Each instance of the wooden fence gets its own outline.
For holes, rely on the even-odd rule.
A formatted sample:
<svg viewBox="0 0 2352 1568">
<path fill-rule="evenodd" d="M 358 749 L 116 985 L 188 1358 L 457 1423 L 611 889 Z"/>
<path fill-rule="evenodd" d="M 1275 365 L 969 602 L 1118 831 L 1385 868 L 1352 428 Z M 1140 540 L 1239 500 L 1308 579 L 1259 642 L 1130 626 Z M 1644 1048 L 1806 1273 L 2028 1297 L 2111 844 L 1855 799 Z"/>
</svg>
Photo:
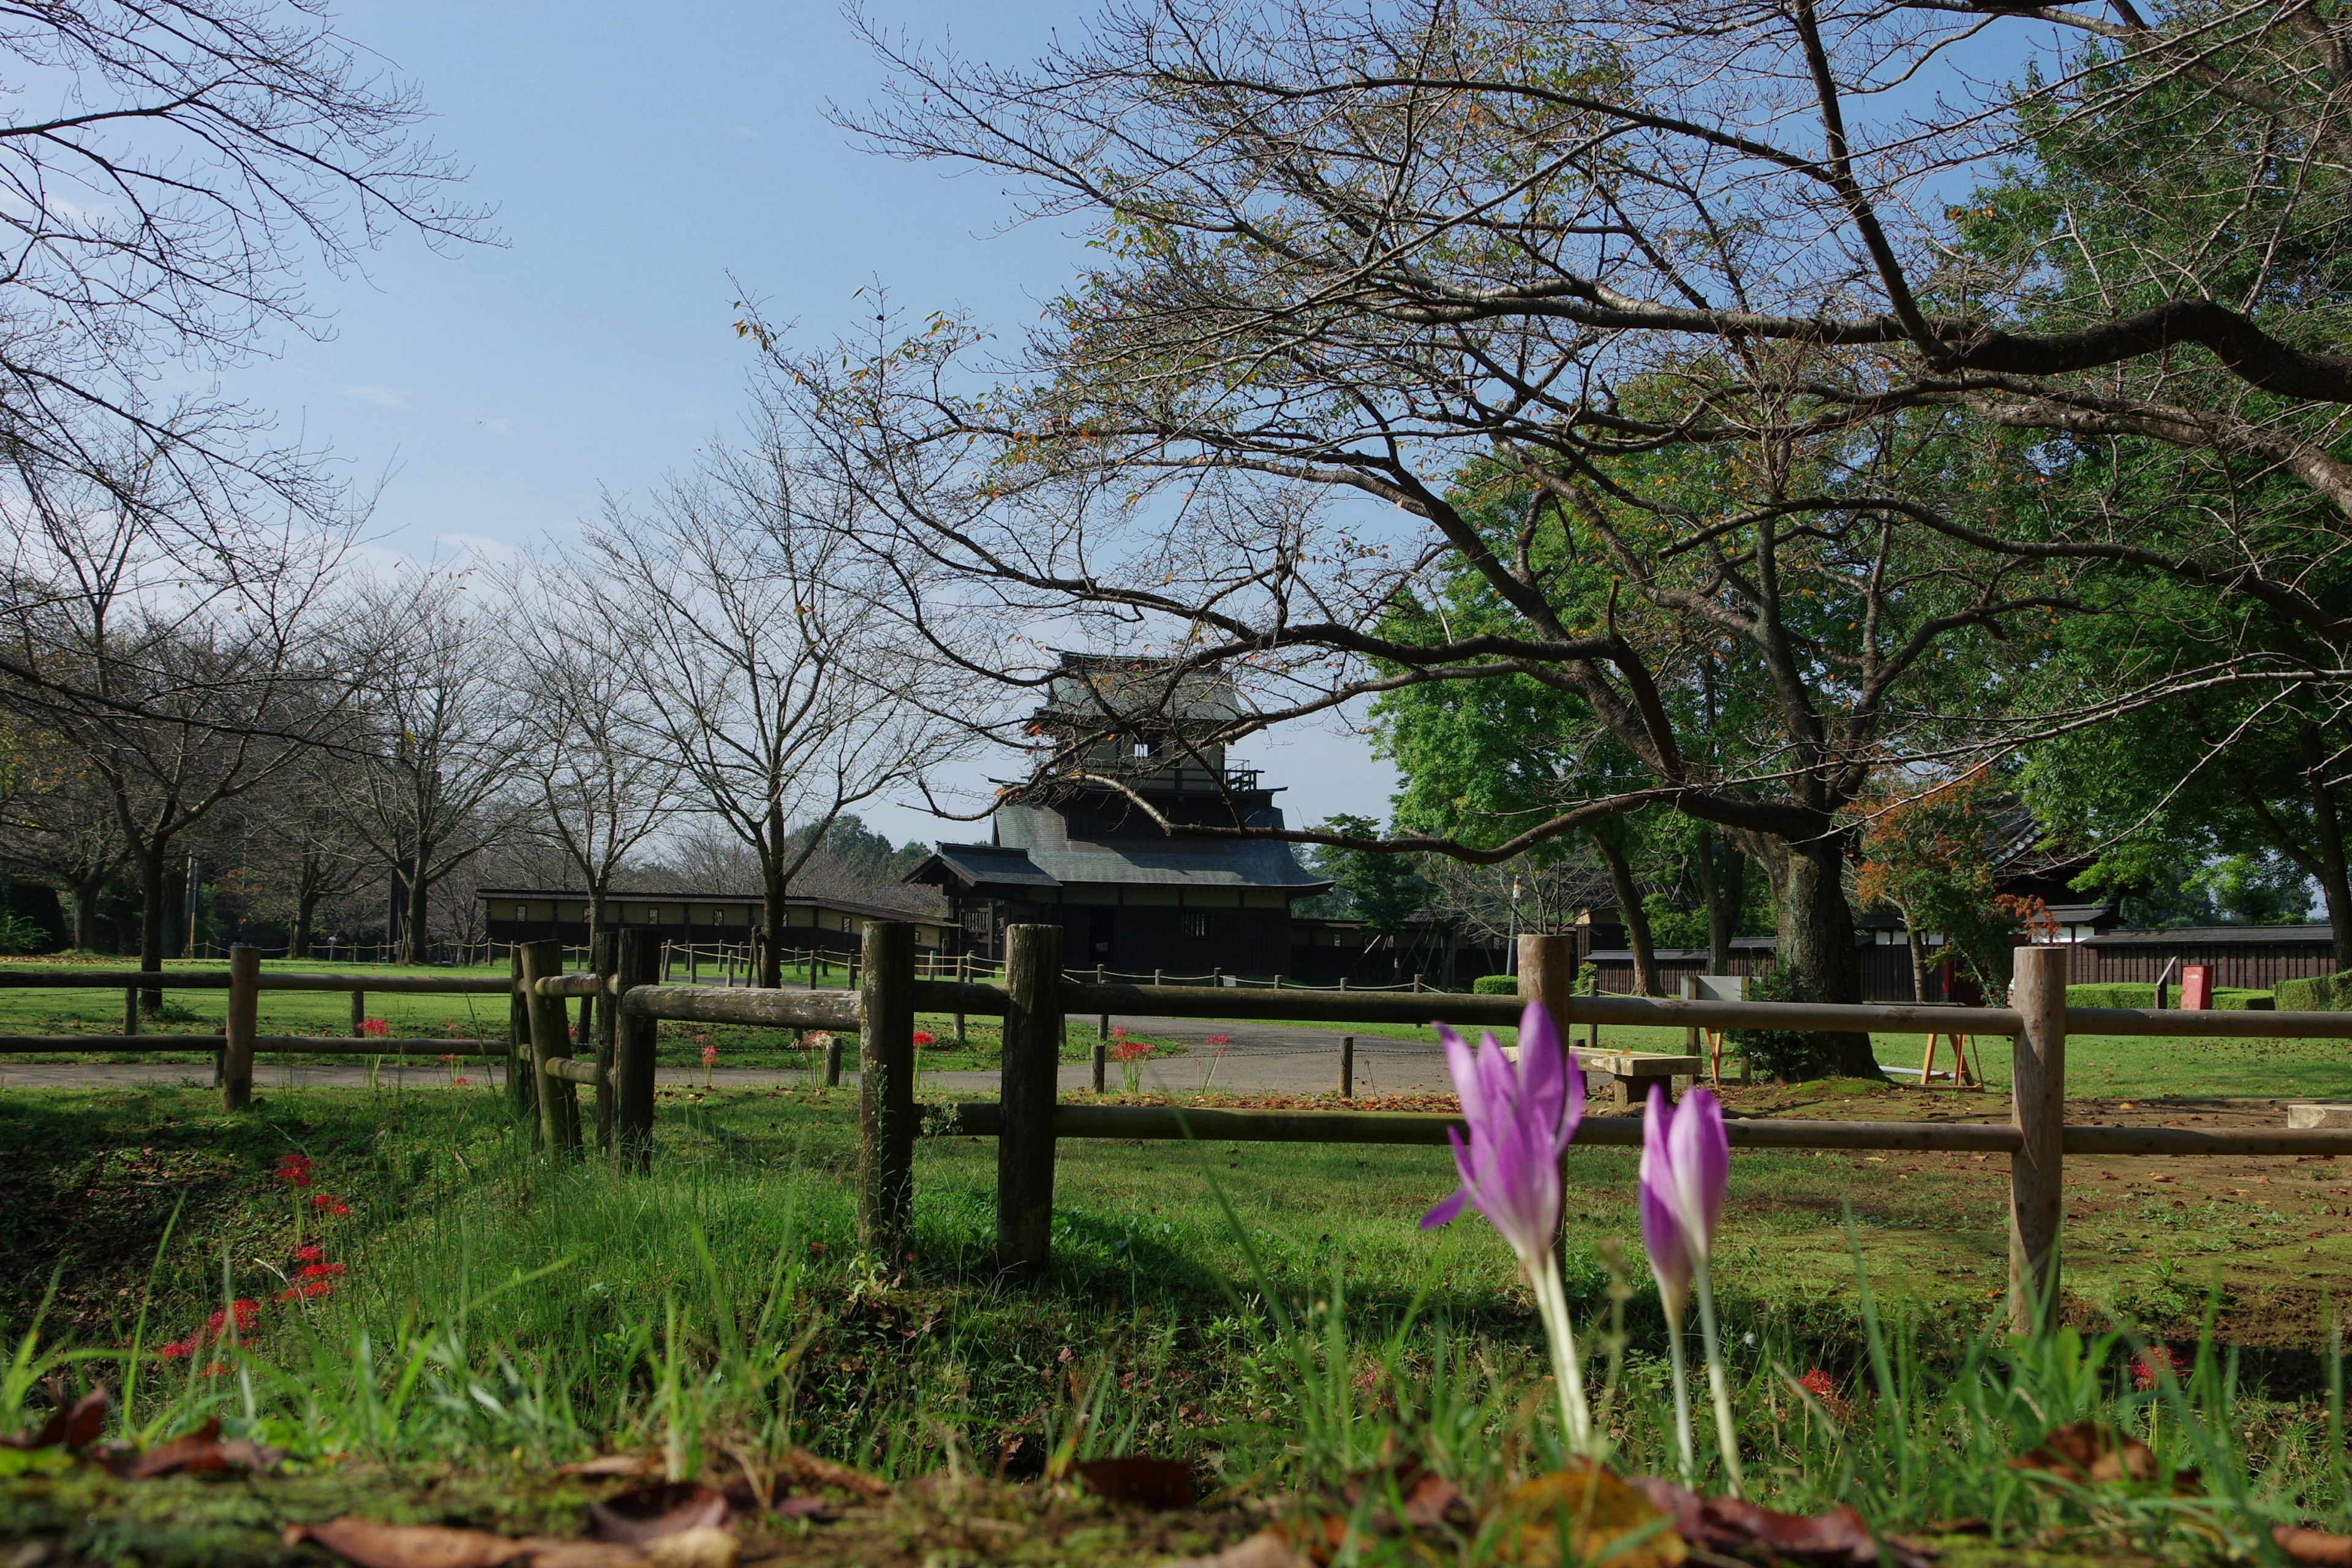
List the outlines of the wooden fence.
<svg viewBox="0 0 2352 1568">
<path fill-rule="evenodd" d="M 1565 1034 L 1583 1026 L 1963 1033 L 2013 1040 L 2012 1108 L 2006 1122 L 1929 1123 L 1737 1118 L 1727 1127 L 1734 1147 L 1987 1152 L 2009 1156 L 2011 1315 L 2025 1331 L 2030 1300 L 2056 1309 L 2064 1156 L 2326 1155 L 2352 1153 L 2352 1130 L 2067 1126 L 2063 1118 L 2069 1035 L 2352 1038 L 2352 1013 L 2192 1012 L 2066 1007 L 2067 947 L 2021 949 L 2008 1008 L 1662 1000 L 1570 994 L 1573 952 L 1566 937 L 1521 937 L 1519 996 L 1150 984 L 1076 979 L 1064 973 L 1061 927 L 1012 926 L 1001 981 L 926 976 L 908 923 L 872 921 L 865 931 L 855 991 L 664 984 L 659 933 L 628 931 L 600 940 L 589 971 L 566 973 L 559 942 L 519 943 L 509 978 L 263 974 L 254 950 L 235 950 L 227 974 L 0 970 L 0 985 L 227 988 L 230 1006 L 221 1046 L 226 1106 L 247 1103 L 256 1051 L 384 1052 L 394 1047 L 508 1053 L 499 1043 L 352 1039 L 289 1041 L 258 1036 L 256 1011 L 263 989 L 508 994 L 512 1057 L 506 1091 L 543 1147 L 561 1156 L 581 1156 L 587 1144 L 576 1089 L 595 1088 L 594 1138 L 623 1171 L 646 1169 L 653 1152 L 656 1030 L 662 1020 L 824 1029 L 857 1037 L 859 1052 L 858 1217 L 864 1245 L 887 1255 L 904 1251 L 910 1229 L 915 1140 L 923 1133 L 998 1139 L 997 1248 L 1007 1274 L 1033 1276 L 1049 1265 L 1056 1142 L 1068 1137 L 1442 1145 L 1460 1119 L 1441 1114 L 1195 1109 L 1061 1103 L 1058 1080 L 1066 1017 L 1123 1013 L 1163 1016 L 1483 1026 L 1516 1024 L 1525 999 L 1543 1000 Z M 920 1107 L 913 1099 L 915 1018 L 919 1012 L 1001 1017 L 1003 1058 L 997 1101 Z M 190 1048 L 190 1036 L 7 1039 L 0 1050 Z M 1578 1144 L 1633 1147 L 1642 1140 L 1639 1116 L 1587 1116 Z M 592 998 L 575 1026 L 564 1004 Z"/>
</svg>

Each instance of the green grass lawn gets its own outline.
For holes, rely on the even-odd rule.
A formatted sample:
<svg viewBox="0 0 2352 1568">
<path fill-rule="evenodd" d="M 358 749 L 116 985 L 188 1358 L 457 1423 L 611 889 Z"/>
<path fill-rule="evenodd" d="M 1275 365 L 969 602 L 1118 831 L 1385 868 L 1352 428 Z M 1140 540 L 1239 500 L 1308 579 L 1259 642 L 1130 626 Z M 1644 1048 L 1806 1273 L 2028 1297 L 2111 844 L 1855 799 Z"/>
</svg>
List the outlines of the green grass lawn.
<svg viewBox="0 0 2352 1568">
<path fill-rule="evenodd" d="M 851 1193 L 856 1096 L 805 1087 L 663 1091 L 651 1176 L 549 1164 L 516 1132 L 494 1092 L 385 1088 L 263 1091 L 234 1117 L 209 1092 L 147 1087 L 0 1094 L 0 1319 L 13 1340 L 33 1325 L 122 1392 L 123 1349 L 145 1346 L 130 1425 L 163 1436 L 210 1412 L 297 1455 L 356 1458 L 348 1486 L 403 1516 L 536 1525 L 551 1462 L 617 1448 L 668 1447 L 690 1468 L 721 1469 L 732 1447 L 790 1441 L 889 1475 L 1032 1466 L 1056 1444 L 1192 1456 L 1228 1481 L 1304 1486 L 1409 1442 L 1481 1496 L 1533 1461 L 1542 1340 L 1508 1249 L 1475 1217 L 1429 1234 L 1418 1219 L 1457 1180 L 1445 1150 L 1065 1141 L 1057 1166 L 1053 1274 L 1031 1286 L 1001 1278 L 993 1256 L 994 1142 L 936 1138 L 918 1146 L 912 1256 L 860 1257 Z M 2004 1271 L 2004 1163 L 1963 1156 L 1739 1152 L 1716 1262 L 1744 1420 L 1778 1458 L 1754 1473 L 1767 1500 L 1808 1510 L 1858 1499 L 1885 1528 L 1916 1528 L 1992 1507 L 1968 1489 L 2024 1489 L 1993 1455 L 1912 1470 L 1818 1431 L 1780 1376 L 1822 1366 L 1852 1399 L 1867 1400 L 1867 1329 L 1853 1258 L 1857 1247 L 1906 1365 L 1982 1404 L 1971 1373 L 1942 1373 L 1996 1321 Z M 2068 1316 L 2091 1327 L 2119 1314 L 2182 1342 L 2210 1310 L 2247 1384 L 2270 1387 L 2231 1415 L 2284 1486 L 2315 1489 L 2308 1451 L 2326 1325 L 2321 1293 L 2352 1271 L 2352 1175 L 2328 1162 L 2204 1161 L 2191 1178 L 2152 1184 L 2152 1161 L 2069 1163 Z M 1592 1148 L 1567 1159 L 1567 1275 L 1578 1318 L 1601 1356 L 1614 1310 L 1624 1310 L 1621 1464 L 1664 1470 L 1664 1339 L 1633 1215 L 1634 1151 Z M 1736 1111 L 1835 1118 L 1952 1113 L 1956 1099 L 1847 1083 L 1733 1091 Z M 155 1360 L 233 1298 L 258 1303 L 247 1345 Z M 302 1297 L 302 1247 L 346 1270 Z M 1269 1314 L 1277 1306 L 1320 1328 L 1286 1348 Z M 2121 1374 L 2069 1373 L 2077 1403 Z M 302 1190 L 274 1174 L 289 1154 L 311 1161 Z M 1947 1442 L 1964 1411 L 1935 1406 L 1933 1442 Z M 0 1486 L 0 1534 L 26 1500 Z M 129 1503 L 80 1499 L 84 1518 Z"/>
</svg>

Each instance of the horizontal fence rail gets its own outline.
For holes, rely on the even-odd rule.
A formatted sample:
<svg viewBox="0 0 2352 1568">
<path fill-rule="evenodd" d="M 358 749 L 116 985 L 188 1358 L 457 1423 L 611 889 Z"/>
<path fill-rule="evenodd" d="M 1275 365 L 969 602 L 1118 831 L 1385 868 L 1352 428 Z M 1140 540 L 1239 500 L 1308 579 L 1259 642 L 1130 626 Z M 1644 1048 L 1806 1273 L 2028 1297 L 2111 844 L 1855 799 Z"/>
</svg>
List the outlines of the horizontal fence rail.
<svg viewBox="0 0 2352 1568">
<path fill-rule="evenodd" d="M 1163 1106 L 1139 1107 L 1066 1104 L 1055 1107 L 1051 1129 L 1055 1138 L 1217 1142 L 1290 1142 L 1444 1146 L 1450 1142 L 1449 1130 L 1467 1131 L 1462 1118 L 1439 1113 L 1234 1110 Z M 2021 1131 L 2007 1123 L 1850 1121 L 1733 1117 L 1725 1125 L 1733 1148 L 2013 1153 L 2022 1146 Z M 2352 1129 L 2319 1130 L 2134 1128 L 2070 1125 L 2063 1130 L 2063 1152 L 2082 1155 L 2352 1155 Z M 1001 1102 L 961 1102 L 924 1108 L 925 1132 L 931 1136 L 999 1136 L 1004 1124 Z M 1577 1130 L 1575 1146 L 1638 1147 L 1642 1142 L 1642 1117 L 1586 1117 Z"/>
<path fill-rule="evenodd" d="M 370 1037 L 348 1037 L 256 1036 L 252 1047 L 260 1053 L 337 1056 L 442 1055 L 504 1058 L 511 1053 L 509 1042 L 434 1037 L 392 1038 Z M 0 1055 L 50 1054 L 168 1053 L 215 1054 L 227 1048 L 225 1035 L 147 1035 L 98 1036 L 0 1036 Z"/>
</svg>

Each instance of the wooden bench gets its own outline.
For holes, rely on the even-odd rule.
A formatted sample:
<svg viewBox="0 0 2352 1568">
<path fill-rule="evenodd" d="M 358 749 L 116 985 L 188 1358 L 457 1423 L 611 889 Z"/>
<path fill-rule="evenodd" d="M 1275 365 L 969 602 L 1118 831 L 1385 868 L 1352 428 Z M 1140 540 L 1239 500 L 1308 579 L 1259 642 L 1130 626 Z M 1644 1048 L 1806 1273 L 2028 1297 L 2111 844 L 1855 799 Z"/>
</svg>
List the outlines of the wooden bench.
<svg viewBox="0 0 2352 1568">
<path fill-rule="evenodd" d="M 1650 1081 L 1664 1079 L 1669 1098 L 1674 1096 L 1673 1078 L 1686 1077 L 1695 1082 L 1706 1071 L 1706 1059 L 1699 1056 L 1610 1050 L 1580 1051 L 1577 1057 L 1587 1076 L 1588 1096 L 1592 1092 L 1592 1078 L 1597 1075 L 1609 1079 L 1608 1103 L 1616 1108 L 1628 1108 L 1646 1100 Z"/>
</svg>

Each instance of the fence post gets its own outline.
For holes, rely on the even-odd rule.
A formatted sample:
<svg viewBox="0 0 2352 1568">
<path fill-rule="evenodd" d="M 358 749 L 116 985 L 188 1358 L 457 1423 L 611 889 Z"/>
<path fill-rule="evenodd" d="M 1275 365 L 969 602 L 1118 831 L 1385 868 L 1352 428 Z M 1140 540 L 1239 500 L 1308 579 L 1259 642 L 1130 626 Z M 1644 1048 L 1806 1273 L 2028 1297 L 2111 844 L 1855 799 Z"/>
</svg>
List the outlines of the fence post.
<svg viewBox="0 0 2352 1568">
<path fill-rule="evenodd" d="M 1526 1001 L 1539 1001 L 1545 1005 L 1565 1043 L 1570 1025 L 1568 1003 L 1571 995 L 1575 974 L 1573 938 L 1566 935 L 1520 933 L 1517 939 L 1518 995 Z"/>
<path fill-rule="evenodd" d="M 863 962 L 859 965 L 861 1012 L 861 1079 L 858 1173 L 858 1226 L 861 1245 L 867 1252 L 895 1259 L 906 1254 L 910 1237 L 912 1161 L 918 1115 L 913 1097 L 913 1040 L 914 925 L 902 921 L 868 921 L 862 935 Z"/>
<path fill-rule="evenodd" d="M 968 983 L 971 979 L 971 955 L 967 952 L 957 954 L 956 960 L 955 979 L 960 983 Z M 953 1016 L 956 1043 L 961 1046 L 967 1043 L 966 1014 L 959 1010 Z"/>
<path fill-rule="evenodd" d="M 124 992 L 123 1033 L 127 1036 L 136 1036 L 139 1032 L 139 993 L 136 987 L 128 987 Z"/>
<path fill-rule="evenodd" d="M 1343 1036 L 1340 1048 L 1340 1095 L 1343 1100 L 1352 1099 L 1356 1036 Z"/>
<path fill-rule="evenodd" d="M 571 1044 L 563 997 L 538 994 L 535 981 L 562 973 L 563 952 L 560 941 L 547 940 L 521 944 L 522 976 L 543 1146 L 551 1152 L 576 1153 L 581 1146 L 574 1085 L 547 1073 L 548 1063 L 571 1057 Z"/>
<path fill-rule="evenodd" d="M 1009 925 L 1004 969 L 1007 991 L 1001 1079 L 1002 1129 L 998 1145 L 998 1262 L 1003 1270 L 1025 1275 L 1042 1274 L 1050 1263 L 1055 1152 L 1052 1121 L 1057 1096 L 1058 1062 L 1063 1020 L 1060 988 L 1065 933 L 1060 925 Z"/>
<path fill-rule="evenodd" d="M 614 1149 L 617 1117 L 617 1000 L 609 986 L 618 974 L 617 932 L 608 930 L 596 933 L 592 940 L 591 971 L 607 980 L 607 990 L 596 996 L 583 999 L 583 1012 L 593 1017 L 593 1056 L 602 1075 L 595 1098 L 595 1131 L 598 1149 L 608 1152 Z"/>
<path fill-rule="evenodd" d="M 366 999 L 364 991 L 355 989 L 351 994 L 351 1035 L 355 1037 L 363 1037 L 364 1031 L 363 1026 L 366 1018 Z"/>
<path fill-rule="evenodd" d="M 1110 1016 L 1106 1010 L 1098 1016 L 1097 1040 L 1106 1040 L 1109 1037 Z M 1097 964 L 1095 974 L 1095 984 L 1099 988 L 1107 983 L 1107 965 Z M 1097 1093 L 1101 1086 L 1097 1084 Z"/>
<path fill-rule="evenodd" d="M 509 1110 L 518 1121 L 530 1127 L 534 1142 L 539 1135 L 537 1081 L 530 1043 L 530 1017 L 524 994 L 521 943 L 509 944 L 510 992 L 508 1027 L 507 1089 Z"/>
<path fill-rule="evenodd" d="M 642 929 L 619 932 L 616 975 L 619 994 L 612 1001 L 614 1016 L 613 1076 L 615 1087 L 614 1148 L 618 1168 L 639 1173 L 649 1169 L 652 1149 L 658 1020 L 621 1015 L 620 1001 L 629 989 L 656 983 L 660 955 L 655 933 Z"/>
<path fill-rule="evenodd" d="M 2021 1149 L 2012 1156 L 2010 1226 L 2010 1318 L 2013 1332 L 2031 1334 L 2057 1323 L 2060 1279 L 2060 1232 L 2063 1211 L 2063 1150 L 2065 1078 L 2067 948 L 2053 946 L 2017 948 L 2010 1004 L 2020 1013 L 2021 1028 L 2014 1046 L 2012 1119 L 2021 1136 Z"/>
<path fill-rule="evenodd" d="M 1105 1094 L 1107 1086 L 1107 1065 L 1108 1051 L 1107 1039 L 1099 1038 L 1092 1044 L 1090 1055 L 1093 1092 L 1097 1096 Z"/>
<path fill-rule="evenodd" d="M 257 1027 L 257 1005 L 260 961 L 259 949 L 239 942 L 229 949 L 230 968 L 223 1065 L 224 1106 L 230 1112 L 248 1106 L 252 1092 L 253 1060 Z"/>
<path fill-rule="evenodd" d="M 829 1089 L 838 1088 L 841 1082 L 843 1061 L 843 1048 L 838 1033 L 828 1033 L 824 1062 L 824 1086 Z"/>
</svg>

